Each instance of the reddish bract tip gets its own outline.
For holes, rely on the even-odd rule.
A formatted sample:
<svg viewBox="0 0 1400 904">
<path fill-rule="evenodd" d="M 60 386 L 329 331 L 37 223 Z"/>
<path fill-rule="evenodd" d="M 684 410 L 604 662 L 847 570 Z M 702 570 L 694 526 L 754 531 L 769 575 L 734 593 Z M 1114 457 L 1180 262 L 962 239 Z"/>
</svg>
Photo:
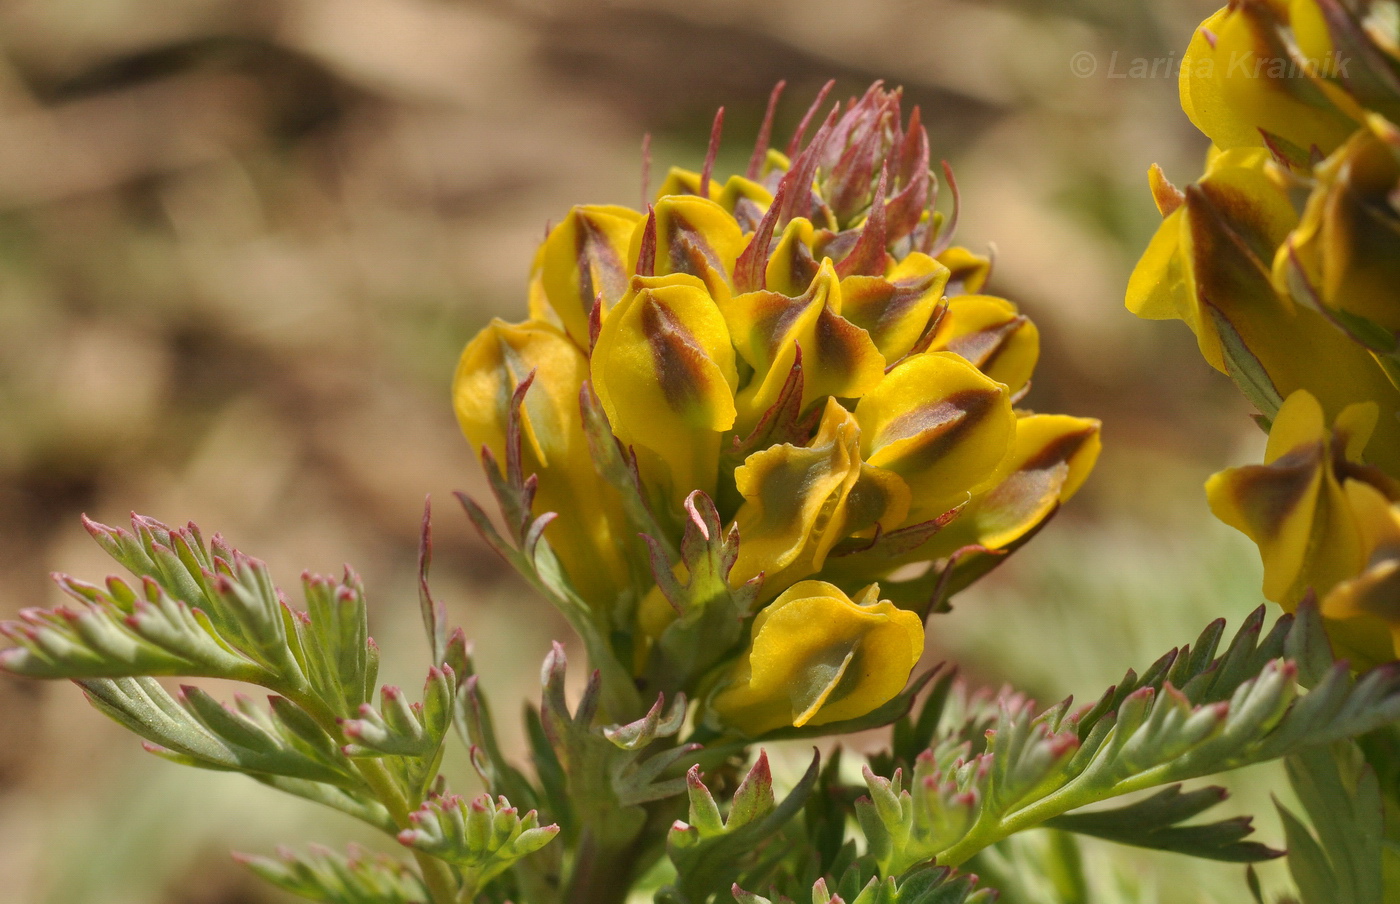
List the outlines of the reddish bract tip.
<svg viewBox="0 0 1400 904">
<path fill-rule="evenodd" d="M 717 111 L 713 123 L 706 155 L 702 169 L 699 186 L 699 195 L 704 198 L 710 198 L 709 188 L 714 165 L 720 144 L 723 126 L 724 108 L 720 107 Z"/>
<path fill-rule="evenodd" d="M 654 208 L 648 204 L 648 215 L 644 228 L 635 273 L 639 276 L 645 276 L 649 277 L 654 275 L 656 247 L 656 218 Z"/>
<path fill-rule="evenodd" d="M 771 138 L 771 131 L 777 105 L 786 85 L 785 80 L 780 80 L 773 89 L 770 95 L 764 118 L 761 125 L 754 149 L 745 173 L 746 178 L 752 180 L 756 179 L 761 175 L 763 162 L 766 157 Z"/>
<path fill-rule="evenodd" d="M 786 156 L 792 158 L 800 148 L 807 129 L 816 113 L 822 106 L 835 84 L 834 78 L 825 83 L 799 123 L 786 148 Z"/>
</svg>

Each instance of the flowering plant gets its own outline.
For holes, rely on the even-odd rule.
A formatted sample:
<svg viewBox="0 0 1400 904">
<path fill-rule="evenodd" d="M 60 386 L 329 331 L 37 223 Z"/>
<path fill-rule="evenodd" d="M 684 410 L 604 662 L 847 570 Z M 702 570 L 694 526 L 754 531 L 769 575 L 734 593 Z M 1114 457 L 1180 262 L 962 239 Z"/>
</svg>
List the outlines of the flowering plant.
<svg viewBox="0 0 1400 904">
<path fill-rule="evenodd" d="M 972 692 L 944 665 L 917 672 L 930 618 L 1037 533 L 1086 480 L 1100 448 L 1097 421 L 1021 410 L 1038 354 L 1037 328 L 1008 301 L 982 293 L 992 262 L 951 242 L 958 198 L 944 217 L 919 111 L 903 117 L 900 93 L 877 86 L 824 114 L 824 89 L 782 153 L 767 147 L 779 86 L 744 175 L 715 177 L 720 117 L 701 173 L 672 170 L 645 209 L 579 206 L 549 231 L 532 267 L 527 321 L 490 324 L 465 348 L 452 390 L 458 419 L 482 459 L 498 513 L 461 496 L 468 515 L 491 545 L 570 621 L 592 670 L 571 704 L 562 645 L 545 657 L 540 705 L 526 709 L 529 768 L 503 747 L 465 636 L 430 590 L 431 538 L 425 511 L 419 597 L 432 657 L 420 703 L 379 682 L 359 578 L 304 576 L 305 609 L 295 608 L 260 564 L 217 537 L 135 516 L 130 530 L 86 522 L 91 534 L 137 581 L 58 579 L 73 603 L 9 622 L 0 667 L 19 675 L 76 680 L 95 707 L 143 738 L 149 751 L 183 765 L 234 772 L 349 815 L 398 840 L 414 863 L 358 850 L 243 858 L 252 870 L 292 893 L 335 904 L 487 902 L 609 903 L 648 893 L 663 904 L 811 899 L 818 904 L 972 904 L 1077 871 L 1076 835 L 1237 863 L 1280 855 L 1251 839 L 1248 818 L 1185 824 L 1223 800 L 1219 787 L 1182 791 L 1181 782 L 1285 756 L 1301 771 L 1300 794 L 1335 786 L 1369 820 L 1376 781 L 1329 747 L 1400 718 L 1400 676 L 1386 666 L 1358 676 L 1332 658 L 1316 605 L 1303 601 L 1266 631 L 1262 608 L 1225 645 L 1223 620 L 1083 706 Z M 838 747 L 779 796 L 763 745 L 891 727 L 888 749 L 853 767 Z M 1375 833 L 1344 841 L 1297 831 L 1369 902 Z M 452 792 L 441 759 L 452 729 L 466 742 L 484 794 L 471 800 Z M 1313 468 L 1357 471 L 1365 412 L 1350 414 Z M 170 692 L 165 676 L 232 679 L 271 690 L 267 708 L 241 696 L 229 706 L 195 685 Z M 1038 852 L 1020 833 L 1051 828 L 1054 850 Z M 1303 411 L 1289 437 L 1317 426 Z M 1153 788 L 1154 795 L 1083 808 Z"/>
</svg>

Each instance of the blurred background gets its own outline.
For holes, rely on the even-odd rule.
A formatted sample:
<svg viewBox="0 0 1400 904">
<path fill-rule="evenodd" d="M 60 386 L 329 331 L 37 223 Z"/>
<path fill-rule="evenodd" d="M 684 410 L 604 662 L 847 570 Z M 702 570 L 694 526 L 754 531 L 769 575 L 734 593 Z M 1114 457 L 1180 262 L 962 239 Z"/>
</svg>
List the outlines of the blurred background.
<svg viewBox="0 0 1400 904">
<path fill-rule="evenodd" d="M 790 128 L 827 77 L 848 95 L 883 77 L 922 106 L 936 155 L 954 163 L 964 200 L 961 242 L 997 253 L 993 290 L 1017 301 L 1041 325 L 1044 352 L 1029 406 L 1103 418 L 1106 454 L 1089 486 L 1035 543 L 931 626 L 932 656 L 954 655 L 977 682 L 1013 682 L 1048 700 L 1072 692 L 1087 696 L 1226 613 L 1234 624 L 1259 602 L 1257 553 L 1209 517 L 1200 484 L 1211 471 L 1257 456 L 1264 442 L 1231 385 L 1203 363 L 1185 326 L 1138 322 L 1121 307 L 1128 272 L 1158 221 L 1144 178 L 1154 160 L 1181 182 L 1197 176 L 1206 145 L 1179 111 L 1173 74 L 1123 79 L 1132 59 L 1178 56 L 1213 0 L 261 0 L 0 0 L 0 615 L 57 601 L 49 570 L 98 579 L 111 568 L 77 522 L 81 512 L 118 524 L 132 508 L 172 522 L 193 519 L 266 560 L 287 587 L 304 568 L 325 572 L 351 561 L 369 585 L 387 679 L 417 686 L 424 650 L 412 583 L 422 497 L 438 500 L 435 586 L 473 637 L 504 723 L 534 687 L 548 640 L 568 633 L 475 538 L 449 492 L 483 485 L 447 402 L 450 377 L 461 346 L 489 317 L 523 318 L 525 278 L 535 244 L 573 202 L 637 203 L 642 133 L 651 132 L 656 166 L 699 164 L 714 107 L 728 108 L 719 171 L 742 169 L 772 83 L 789 80 L 778 132 Z M 237 904 L 281 901 L 229 861 L 228 848 L 267 852 L 277 841 L 345 841 L 355 827 L 240 779 L 179 769 L 149 756 L 70 687 L 0 680 L 0 898 L 15 904 Z M 1202 869 L 1172 856 L 1133 855 L 1128 872 L 1164 903 L 1243 900 L 1239 868 Z M 1281 838 L 1262 787 L 1277 775 L 1244 776 L 1231 812 L 1259 812 L 1267 841 Z"/>
</svg>

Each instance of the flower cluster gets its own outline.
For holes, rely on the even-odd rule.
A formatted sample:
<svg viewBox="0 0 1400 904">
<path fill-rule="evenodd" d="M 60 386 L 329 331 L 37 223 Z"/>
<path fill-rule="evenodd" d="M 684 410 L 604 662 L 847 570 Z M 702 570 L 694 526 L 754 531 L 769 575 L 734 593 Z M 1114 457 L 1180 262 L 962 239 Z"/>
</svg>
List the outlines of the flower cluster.
<svg viewBox="0 0 1400 904">
<path fill-rule="evenodd" d="M 1183 320 L 1194 330 L 1206 361 L 1232 378 L 1259 409 L 1270 434 L 1265 464 L 1223 472 L 1207 484 L 1214 512 L 1258 542 L 1266 569 L 1264 593 L 1291 611 L 1309 593 L 1319 596 L 1335 642 L 1359 664 L 1395 659 L 1390 633 L 1400 628 L 1400 588 L 1389 577 L 1400 565 L 1400 548 L 1392 541 L 1400 493 L 1393 478 L 1400 476 L 1400 146 L 1400 48 L 1393 3 L 1342 4 L 1336 0 L 1238 0 L 1207 19 L 1194 34 L 1182 67 L 1181 100 L 1191 120 L 1214 142 L 1204 176 L 1182 191 L 1153 167 L 1150 182 L 1164 221 L 1132 276 L 1126 303 L 1139 317 Z"/>
<path fill-rule="evenodd" d="M 888 583 L 897 570 L 921 563 L 999 556 L 1025 540 L 1079 488 L 1098 455 L 1097 421 L 1017 410 L 1038 357 L 1037 328 L 1008 301 L 981 293 L 992 262 L 950 242 L 951 224 L 935 208 L 938 182 L 929 170 L 929 144 L 917 109 L 905 120 L 899 93 L 876 85 L 862 97 L 834 107 L 806 141 L 827 92 L 814 103 L 783 153 L 767 147 L 777 90 L 746 172 L 721 181 L 712 174 L 721 116 L 702 173 L 672 169 L 645 212 L 618 206 L 577 206 L 548 234 L 535 257 L 525 323 L 492 322 L 465 348 L 453 387 L 456 411 L 467 438 L 497 461 L 516 454 L 522 473 L 533 474 L 533 509 L 559 515 L 543 532 L 571 585 L 624 664 L 669 691 L 707 688 L 711 720 L 745 734 L 860 717 L 898 694 L 920 654 L 935 581 Z M 750 601 L 737 615 L 747 628 L 680 680 L 670 675 L 665 634 L 688 614 L 671 589 L 693 580 L 682 537 L 703 511 L 713 511 L 731 538 L 721 578 Z M 962 577 L 941 582 L 946 593 L 990 566 L 967 563 Z M 628 464 L 628 480 L 598 462 L 619 452 Z M 600 417 L 610 435 L 600 444 L 589 425 Z"/>
</svg>

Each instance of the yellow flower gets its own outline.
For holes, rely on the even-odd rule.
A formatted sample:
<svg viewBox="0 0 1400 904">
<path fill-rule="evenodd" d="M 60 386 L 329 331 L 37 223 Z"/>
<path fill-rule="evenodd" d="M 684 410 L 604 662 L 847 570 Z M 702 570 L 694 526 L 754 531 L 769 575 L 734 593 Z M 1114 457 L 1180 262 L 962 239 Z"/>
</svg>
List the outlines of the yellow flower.
<svg viewBox="0 0 1400 904">
<path fill-rule="evenodd" d="M 1194 124 L 1220 148 L 1264 147 L 1267 138 L 1276 137 L 1307 154 L 1315 147 L 1325 154 L 1336 148 L 1355 127 L 1356 103 L 1322 76 L 1330 49 L 1317 43 L 1327 39 L 1318 29 L 1317 0 L 1253 0 L 1231 4 L 1205 20 L 1193 36 L 1180 67 L 1181 105 Z M 1290 4 L 1315 55 L 1316 66 L 1312 73 L 1295 60 L 1281 35 L 1289 20 Z"/>
<path fill-rule="evenodd" d="M 1355 516 L 1366 558 L 1365 569 L 1354 577 L 1340 581 L 1321 601 L 1321 611 L 1338 656 L 1349 660 L 1355 668 L 1362 669 L 1400 657 L 1400 508 L 1372 485 L 1351 479 L 1344 484 L 1348 502 Z"/>
<path fill-rule="evenodd" d="M 860 431 L 855 418 L 834 400 L 828 400 L 819 431 L 808 447 L 783 444 L 752 455 L 735 474 L 737 486 L 745 501 L 735 518 L 741 539 L 740 554 L 731 574 L 731 583 L 737 585 L 765 572 L 765 594 L 774 595 L 793 581 L 820 571 L 833 547 L 841 540 L 879 525 L 887 531 L 901 525 L 910 509 L 910 488 L 895 474 L 861 462 Z"/>
<path fill-rule="evenodd" d="M 975 545 L 995 550 L 1011 548 L 1031 536 L 1066 502 L 1077 493 L 1092 470 L 1101 450 L 1100 423 L 1093 419 L 1026 413 L 1017 418 L 1014 444 L 993 485 L 974 495 L 955 521 L 936 535 L 930 547 L 920 550 L 920 558 L 940 558 L 962 547 Z"/>
<path fill-rule="evenodd" d="M 821 725 L 858 718 L 883 705 L 899 693 L 922 654 L 924 634 L 921 618 L 878 599 L 879 585 L 870 585 L 853 600 L 833 584 L 812 580 L 795 584 L 759 613 L 754 621 L 751 644 L 711 700 L 711 710 L 722 724 L 751 737 L 790 726 Z"/>
<path fill-rule="evenodd" d="M 1181 204 L 1166 217 L 1128 282 L 1127 305 L 1132 312 L 1147 319 L 1181 319 L 1193 329 L 1206 362 L 1237 380 L 1266 415 L 1274 414 L 1269 407 L 1298 390 L 1308 390 L 1334 418 L 1350 403 L 1374 401 L 1382 411 L 1372 461 L 1400 475 L 1400 394 L 1375 356 L 1337 329 L 1321 314 L 1276 292 L 1271 271 L 1275 255 L 1299 223 L 1285 190 L 1270 177 L 1266 150 L 1242 149 L 1218 154 L 1199 183 L 1187 187 Z"/>
<path fill-rule="evenodd" d="M 579 393 L 588 374 L 588 360 L 559 328 L 532 320 L 517 325 L 495 320 L 469 343 L 460 359 L 453 385 L 454 408 L 465 436 L 476 447 L 487 447 L 500 463 L 505 463 L 511 400 L 520 382 L 535 374 L 521 407 L 522 463 L 525 473 L 538 475 L 537 510 L 559 513 L 545 534 L 574 579 L 583 597 L 605 612 L 628 585 L 628 569 L 613 526 L 621 523 L 616 495 L 597 484 L 580 418 Z"/>
<path fill-rule="evenodd" d="M 1251 465 L 1219 472 L 1206 483 L 1211 508 L 1219 519 L 1245 533 L 1259 546 L 1265 569 L 1264 596 L 1292 610 L 1310 589 L 1321 597 L 1343 580 L 1360 573 L 1368 558 L 1360 528 L 1344 484 L 1357 480 L 1387 489 L 1394 483 L 1360 461 L 1376 423 L 1377 409 L 1373 404 L 1357 404 L 1344 409 L 1329 432 L 1320 403 L 1310 394 L 1301 390 L 1288 398 L 1272 425 L 1263 465 Z"/>
<path fill-rule="evenodd" d="M 643 216 L 630 208 L 608 205 L 576 206 L 564 220 L 549 233 L 537 257 L 536 269 L 539 291 L 570 337 L 583 349 L 589 346 L 589 318 L 595 304 L 600 298 L 605 310 L 622 298 L 633 270 L 628 265 L 628 249 L 634 233 Z M 543 311 L 532 310 L 532 317 L 543 319 Z"/>
<path fill-rule="evenodd" d="M 1293 296 L 1299 303 L 1318 305 L 1330 316 L 1339 318 L 1339 327 L 1363 340 L 1372 339 L 1380 349 L 1392 350 L 1395 346 L 1394 334 L 1400 331 L 1400 220 L 1395 200 L 1400 189 L 1400 130 L 1379 116 L 1373 116 L 1342 148 L 1315 169 L 1316 184 L 1304 210 L 1301 223 L 1274 258 L 1274 286 L 1283 295 L 1300 288 Z M 1306 284 L 1295 281 L 1300 275 Z"/>
<path fill-rule="evenodd" d="M 1039 357 L 1039 333 L 1034 323 L 1020 313 L 1014 304 L 1004 299 L 985 295 L 961 295 L 949 299 L 947 309 L 932 338 L 930 350 L 955 352 L 976 366 L 990 378 L 1007 385 L 1014 396 L 1027 387 Z"/>
<path fill-rule="evenodd" d="M 928 551 L 917 548 L 972 500 L 978 514 L 966 533 L 981 537 L 999 516 L 1001 535 L 1029 534 L 1067 498 L 1092 466 L 1098 435 L 1074 419 L 1019 447 L 1013 400 L 1026 390 L 1040 350 L 1037 330 L 1009 301 L 977 294 L 989 279 L 991 259 L 949 243 L 950 226 L 937 206 L 927 138 L 917 111 L 903 120 L 899 93 L 878 85 L 822 118 L 822 95 L 784 154 L 758 143 L 743 174 L 716 177 L 713 152 L 700 173 L 671 169 L 646 212 L 605 205 L 578 206 L 545 237 L 531 272 L 526 325 L 493 324 L 467 347 L 454 395 L 466 435 L 503 458 L 513 392 L 534 371 L 521 414 L 524 474 L 539 476 L 534 514 L 559 513 L 546 535 L 571 583 L 609 620 L 615 655 L 643 681 L 673 681 L 678 690 L 728 670 L 743 631 L 778 638 L 777 601 L 798 581 L 835 577 L 848 592 Z M 911 620 L 872 598 L 858 606 L 845 600 L 846 626 Z M 844 683 L 822 697 L 828 707 L 849 696 Z M 837 597 L 802 604 L 826 611 Z M 1070 452 L 1068 434 L 1080 435 L 1082 449 Z"/>
<path fill-rule="evenodd" d="M 798 298 L 764 290 L 735 297 L 722 307 L 739 354 L 754 371 L 753 379 L 738 398 L 740 431 L 751 429 L 776 402 L 801 349 L 804 382 L 801 406 L 805 410 L 821 397 L 858 398 L 882 380 L 886 363 L 868 332 L 842 317 L 842 285 L 829 258 L 824 260 L 809 286 Z"/>
<path fill-rule="evenodd" d="M 948 267 L 925 254 L 914 252 L 894 266 L 887 275 L 879 276 L 853 275 L 840 280 L 841 307 L 839 311 L 844 318 L 867 333 L 885 362 L 896 362 L 911 351 L 923 336 L 943 297 L 951 272 Z"/>
<path fill-rule="evenodd" d="M 857 403 L 854 416 L 860 427 L 861 454 L 868 463 L 901 476 L 913 493 L 911 520 L 934 518 L 967 501 L 969 494 L 993 476 L 1009 450 L 1016 424 L 1007 387 L 984 375 L 960 356 L 947 352 L 931 352 L 907 358 Z"/>
<path fill-rule="evenodd" d="M 694 488 L 714 494 L 721 434 L 733 426 L 736 414 L 733 395 L 737 384 L 734 353 L 724 320 L 701 278 L 677 272 L 667 276 L 633 277 L 628 293 L 604 321 L 591 360 L 592 381 L 617 438 L 645 455 L 643 469 L 677 507 Z"/>
</svg>

